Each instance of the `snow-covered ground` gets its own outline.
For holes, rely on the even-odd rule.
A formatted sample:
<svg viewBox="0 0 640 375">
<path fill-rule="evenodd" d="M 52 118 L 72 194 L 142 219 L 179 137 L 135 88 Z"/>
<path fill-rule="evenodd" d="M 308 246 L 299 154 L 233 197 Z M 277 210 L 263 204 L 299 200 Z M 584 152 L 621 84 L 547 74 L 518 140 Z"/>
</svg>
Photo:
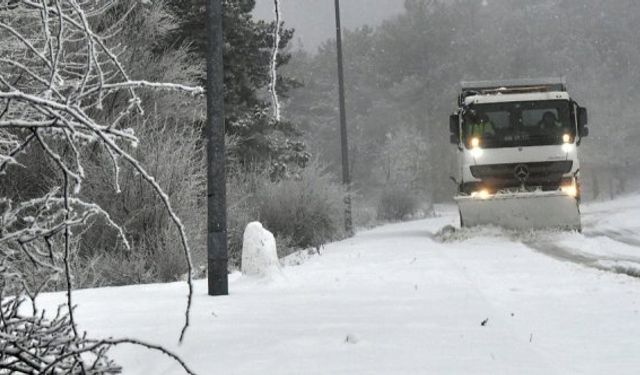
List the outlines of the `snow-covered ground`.
<svg viewBox="0 0 640 375">
<path fill-rule="evenodd" d="M 640 196 L 631 196 L 610 202 L 603 202 L 586 205 L 583 210 L 583 233 L 550 233 L 534 234 L 531 238 L 523 241 L 530 246 L 556 258 L 572 261 L 588 266 L 616 272 L 625 273 L 634 276 L 640 277 Z"/>
<path fill-rule="evenodd" d="M 447 225 L 455 225 L 458 219 L 452 207 L 441 207 L 439 217 L 415 222 L 389 225 L 358 234 L 355 238 L 328 245 L 319 256 L 309 257 L 301 265 L 284 267 L 282 273 L 268 280 L 231 275 L 230 297 L 206 297 L 206 282 L 197 282 L 190 330 L 183 345 L 176 345 L 183 318 L 186 288 L 184 284 L 151 285 L 78 291 L 75 295 L 78 322 L 95 337 L 135 337 L 167 346 L 179 353 L 198 374 L 636 374 L 640 365 L 640 279 L 614 272 L 619 270 L 605 262 L 640 264 L 640 195 L 615 201 L 588 205 L 584 210 L 584 233 L 548 233 L 514 234 L 494 229 L 459 231 L 451 235 L 440 231 Z M 132 374 L 181 374 L 180 367 L 162 355 L 136 348 L 122 346 L 114 351 L 115 358 Z M 53 305 L 64 296 L 50 293 L 41 297 L 43 305 Z"/>
</svg>

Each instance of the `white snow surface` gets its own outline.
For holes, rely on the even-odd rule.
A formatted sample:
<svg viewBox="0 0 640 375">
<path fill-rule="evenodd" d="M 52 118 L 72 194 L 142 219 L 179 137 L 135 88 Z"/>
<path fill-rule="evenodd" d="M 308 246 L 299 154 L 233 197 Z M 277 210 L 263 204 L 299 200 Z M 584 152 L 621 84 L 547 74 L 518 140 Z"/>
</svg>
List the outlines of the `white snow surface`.
<svg viewBox="0 0 640 375">
<path fill-rule="evenodd" d="M 197 281 L 190 329 L 182 346 L 177 343 L 184 311 L 186 287 L 183 283 L 83 290 L 75 293 L 78 322 L 93 337 L 134 337 L 164 345 L 180 354 L 198 374 L 636 374 L 640 365 L 640 279 L 549 256 L 545 242 L 563 250 L 568 246 L 588 259 L 623 257 L 626 263 L 637 264 L 640 248 L 633 245 L 640 222 L 640 195 L 612 202 L 592 204 L 585 207 L 585 233 L 537 233 L 513 235 L 497 229 L 462 230 L 447 236 L 435 234 L 447 225 L 456 225 L 458 219 L 454 207 L 439 207 L 440 216 L 425 220 L 384 226 L 327 246 L 320 256 L 307 257 L 301 265 L 282 268 L 285 277 L 272 280 L 248 277 L 237 273 L 230 275 L 230 296 L 212 297 L 206 296 L 206 281 Z M 179 366 L 163 355 L 130 346 L 114 349 L 113 356 L 130 374 L 182 374 Z M 40 303 L 51 307 L 64 299 L 63 293 L 42 295 Z"/>
<path fill-rule="evenodd" d="M 241 261 L 243 274 L 250 276 L 268 277 L 279 274 L 280 270 L 280 264 L 278 259 L 276 243 L 275 239 L 272 233 L 265 229 L 260 222 L 253 222 L 248 224 L 244 231 L 243 238 L 242 257 Z"/>
</svg>

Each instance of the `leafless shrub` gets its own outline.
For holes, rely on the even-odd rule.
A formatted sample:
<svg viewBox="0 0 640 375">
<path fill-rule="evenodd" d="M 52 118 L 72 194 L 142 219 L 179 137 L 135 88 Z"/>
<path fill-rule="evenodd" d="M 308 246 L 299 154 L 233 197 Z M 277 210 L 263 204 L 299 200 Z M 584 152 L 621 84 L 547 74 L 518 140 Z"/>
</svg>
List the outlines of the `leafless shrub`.
<svg viewBox="0 0 640 375">
<path fill-rule="evenodd" d="M 356 195 L 352 201 L 352 206 L 353 221 L 355 228 L 368 229 L 375 227 L 378 223 L 378 220 L 376 204 L 373 200 L 368 200 L 362 195 Z"/>
<path fill-rule="evenodd" d="M 256 204 L 259 208 L 259 216 L 262 223 L 279 238 L 289 238 L 292 245 L 297 248 L 319 247 L 328 242 L 343 237 L 343 198 L 345 193 L 341 186 L 334 181 L 332 176 L 317 162 L 311 162 L 300 174 L 298 178 L 266 184 L 258 191 Z"/>
<path fill-rule="evenodd" d="M 336 183 L 332 175 L 317 162 L 312 162 L 294 178 L 273 182 L 267 170 L 254 170 L 239 174 L 231 174 L 229 179 L 228 198 L 229 204 L 228 229 L 230 266 L 240 267 L 243 234 L 247 224 L 253 221 L 259 221 L 276 236 L 278 248 L 278 256 L 282 258 L 297 250 L 312 247 L 317 248 L 330 241 L 344 237 L 343 227 L 344 223 L 343 199 L 344 191 L 340 184 Z"/>
<path fill-rule="evenodd" d="M 125 344 L 134 344 L 158 351 L 176 360 L 188 374 L 194 374 L 181 359 L 174 354 L 161 347 L 133 339 L 120 339 L 94 340 L 76 334 L 71 316 L 62 305 L 53 317 L 47 317 L 45 311 L 38 313 L 34 310 L 30 316 L 22 313 L 24 300 L 14 296 L 8 297 L 0 293 L 0 364 L 0 372 L 36 374 L 119 374 L 122 369 L 105 355 L 113 346 Z M 20 280 L 20 275 L 1 265 L 0 291 L 4 290 L 7 283 Z M 18 280 L 11 280 L 16 276 Z"/>
<path fill-rule="evenodd" d="M 121 191 L 121 176 L 125 165 L 139 176 L 140 181 L 152 188 L 163 210 L 174 225 L 184 255 L 189 289 L 185 323 L 181 335 L 182 340 L 189 324 L 189 312 L 192 296 L 191 270 L 192 264 L 185 226 L 179 219 L 168 195 L 148 170 L 144 168 L 133 153 L 140 141 L 127 125 L 133 116 L 145 116 L 137 90 L 147 88 L 178 91 L 195 95 L 203 93 L 201 88 L 131 79 L 118 57 L 123 46 L 111 45 L 111 39 L 119 30 L 126 17 L 94 30 L 92 25 L 117 7 L 135 7 L 137 3 L 112 0 L 81 2 L 74 0 L 0 0 L 0 174 L 0 178 L 13 180 L 12 172 L 22 167 L 21 154 L 40 149 L 47 164 L 54 166 L 55 177 L 46 192 L 34 191 L 27 196 L 0 197 L 0 256 L 4 261 L 0 291 L 2 304 L 0 320 L 2 366 L 6 369 L 31 373 L 113 373 L 120 371 L 105 356 L 110 347 L 125 343 L 136 344 L 159 350 L 180 362 L 186 371 L 191 372 L 176 356 L 161 348 L 131 339 L 93 341 L 78 331 L 74 318 L 72 295 L 74 281 L 72 270 L 75 253 L 72 238 L 82 227 L 99 217 L 111 226 L 120 238 L 121 247 L 129 249 L 130 244 L 122 227 L 117 224 L 110 213 L 95 203 L 84 199 L 81 192 L 89 171 L 84 163 L 101 153 L 109 158 L 100 167 L 111 171 L 115 195 Z M 31 316 L 22 316 L 18 308 L 24 294 L 31 299 L 48 285 L 63 280 L 67 293 L 66 307 L 61 307 L 57 315 L 50 318 L 33 303 Z M 123 103 L 116 112 L 103 110 L 106 101 Z"/>
<path fill-rule="evenodd" d="M 393 186 L 385 189 L 380 196 L 379 204 L 377 212 L 378 214 L 378 219 L 386 221 L 397 221 L 405 219 L 416 213 L 420 210 L 420 201 L 418 196 L 409 189 L 398 186 Z"/>
<path fill-rule="evenodd" d="M 95 284 L 86 284 L 82 286 L 87 287 L 114 286 L 134 285 L 150 283 L 156 280 L 154 269 L 149 266 L 148 258 L 150 254 L 142 248 L 136 247 L 136 251 L 118 251 L 103 255 L 98 255 L 85 260 L 85 262 L 95 263 L 95 274 L 96 276 L 94 280 L 84 280 L 88 282 L 93 281 L 98 282 Z"/>
<path fill-rule="evenodd" d="M 132 282 L 162 282 L 179 280 L 188 270 L 181 258 L 179 237 L 162 201 L 151 186 L 146 183 L 141 175 L 130 169 L 122 170 L 120 186 L 122 191 L 116 199 L 105 191 L 112 182 L 110 172 L 100 168 L 105 161 L 99 159 L 90 162 L 87 169 L 93 171 L 93 177 L 84 186 L 82 195 L 96 202 L 106 210 L 113 213 L 114 221 L 120 223 L 140 255 L 134 255 L 121 245 L 115 233 L 104 230 L 104 222 L 94 226 L 83 235 L 80 250 L 85 256 L 94 257 L 96 251 L 106 259 L 97 266 L 103 277 L 102 281 L 109 285 L 118 285 L 128 280 Z M 141 139 L 140 145 L 131 151 L 133 156 L 142 163 L 164 189 L 175 208 L 177 215 L 182 219 L 190 240 L 193 259 L 195 267 L 206 265 L 206 202 L 204 193 L 206 189 L 204 151 L 199 129 L 192 126 L 186 126 L 160 116 L 154 113 L 144 121 L 136 124 L 136 133 Z M 121 260 L 128 266 L 120 270 L 112 269 L 108 266 Z M 138 279 L 135 271 L 143 271 Z"/>
</svg>

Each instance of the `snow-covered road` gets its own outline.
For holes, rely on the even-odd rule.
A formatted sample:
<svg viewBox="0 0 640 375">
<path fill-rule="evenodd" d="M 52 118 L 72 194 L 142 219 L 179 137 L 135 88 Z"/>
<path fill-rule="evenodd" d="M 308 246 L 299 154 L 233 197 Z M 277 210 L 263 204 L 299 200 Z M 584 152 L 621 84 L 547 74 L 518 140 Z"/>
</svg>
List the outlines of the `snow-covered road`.
<svg viewBox="0 0 640 375">
<path fill-rule="evenodd" d="M 585 207 L 585 234 L 544 233 L 514 235 L 491 229 L 460 231 L 450 235 L 437 234 L 444 226 L 458 222 L 454 209 L 442 208 L 440 217 L 415 222 L 389 225 L 359 234 L 354 238 L 327 246 L 320 255 L 306 259 L 302 265 L 285 267 L 282 276 L 268 281 L 232 275 L 230 297 L 206 297 L 206 282 L 197 282 L 191 328 L 182 347 L 177 345 L 187 288 L 182 284 L 153 285 L 77 291 L 78 321 L 94 336 L 133 336 L 165 345 L 181 354 L 189 365 L 201 374 L 636 374 L 640 365 L 640 279 L 592 267 L 588 261 L 640 263 L 640 249 L 636 245 L 636 229 L 640 227 L 640 197 Z M 115 350 L 116 359 L 132 374 L 180 374 L 180 368 L 162 355 L 129 347 Z M 567 252 L 576 259 L 547 256 L 551 244 Z M 43 295 L 44 304 L 54 304 L 62 295 Z"/>
<path fill-rule="evenodd" d="M 537 233 L 521 240 L 532 248 L 557 259 L 564 260 L 607 271 L 616 272 L 640 278 L 640 199 L 637 195 L 610 202 L 603 202 L 585 205 L 583 215 L 583 233 Z"/>
</svg>

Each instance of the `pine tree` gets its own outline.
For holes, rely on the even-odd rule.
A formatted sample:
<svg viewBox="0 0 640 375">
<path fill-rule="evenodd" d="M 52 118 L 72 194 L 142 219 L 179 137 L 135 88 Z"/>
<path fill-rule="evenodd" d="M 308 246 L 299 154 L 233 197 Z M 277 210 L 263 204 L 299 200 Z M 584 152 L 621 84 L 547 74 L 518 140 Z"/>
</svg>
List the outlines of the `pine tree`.
<svg viewBox="0 0 640 375">
<path fill-rule="evenodd" d="M 297 125 L 287 121 L 277 121 L 270 116 L 269 103 L 266 93 L 270 78 L 270 56 L 274 42 L 273 34 L 276 23 L 254 20 L 251 13 L 255 6 L 255 0 L 224 0 L 224 26 L 225 48 L 224 52 L 225 82 L 225 115 L 227 134 L 237 139 L 237 146 L 232 150 L 242 166 L 249 167 L 264 163 L 270 163 L 273 176 L 284 176 L 291 165 L 304 166 L 309 158 L 305 145 L 299 139 L 301 134 Z M 178 27 L 171 35 L 168 41 L 169 45 L 179 45 L 186 42 L 192 46 L 194 55 L 204 64 L 207 40 L 206 27 L 206 0 L 169 0 L 168 5 L 179 21 Z M 280 51 L 278 65 L 280 67 L 288 63 L 292 56 L 285 51 L 294 33 L 293 29 L 281 28 Z M 297 82 L 279 74 L 277 89 L 279 95 L 285 96 L 290 88 L 297 86 Z M 201 79 L 203 82 L 207 79 L 203 68 Z"/>
</svg>

